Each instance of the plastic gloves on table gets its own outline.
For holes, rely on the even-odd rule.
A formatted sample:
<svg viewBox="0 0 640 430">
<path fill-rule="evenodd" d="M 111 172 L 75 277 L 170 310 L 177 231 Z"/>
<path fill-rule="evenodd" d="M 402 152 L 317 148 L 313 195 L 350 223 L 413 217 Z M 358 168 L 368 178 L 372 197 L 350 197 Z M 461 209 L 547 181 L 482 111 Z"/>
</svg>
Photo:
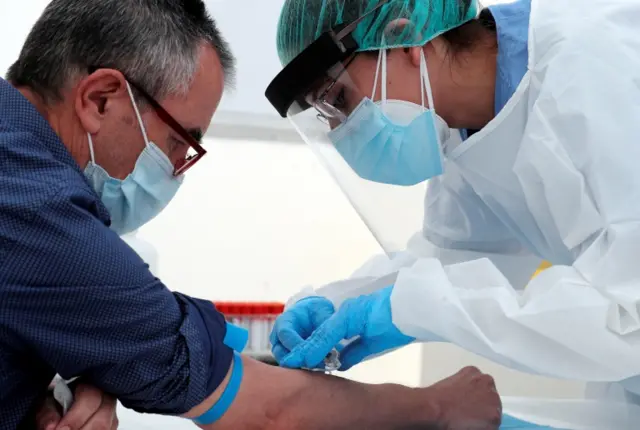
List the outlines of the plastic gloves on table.
<svg viewBox="0 0 640 430">
<path fill-rule="evenodd" d="M 405 335 L 396 328 L 392 321 L 390 298 L 394 286 L 389 286 L 372 294 L 346 300 L 336 312 L 330 300 L 320 297 L 308 297 L 298 302 L 279 317 L 271 334 L 272 350 L 275 357 L 281 366 L 292 368 L 321 368 L 325 357 L 335 347 L 340 353 L 341 370 L 346 370 L 368 357 L 411 343 L 415 339 Z M 341 341 L 356 338 L 345 347 L 340 346 Z"/>
</svg>

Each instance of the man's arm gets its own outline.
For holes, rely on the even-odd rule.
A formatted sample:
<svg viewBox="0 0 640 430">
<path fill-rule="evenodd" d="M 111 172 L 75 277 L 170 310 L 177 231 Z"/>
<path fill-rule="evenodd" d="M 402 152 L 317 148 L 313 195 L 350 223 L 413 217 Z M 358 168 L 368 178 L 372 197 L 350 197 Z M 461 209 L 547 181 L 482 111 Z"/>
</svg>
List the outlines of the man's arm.
<svg viewBox="0 0 640 430">
<path fill-rule="evenodd" d="M 202 402 L 223 381 L 233 356 L 232 349 L 223 342 L 227 333 L 224 317 L 216 311 L 212 303 L 172 292 L 150 273 L 145 262 L 95 215 L 97 197 L 87 189 L 60 189 L 41 206 L 25 212 L 16 222 L 16 239 L 3 257 L 2 268 L 3 296 L 0 307 L 17 351 L 26 350 L 66 379 L 80 375 L 85 382 L 117 397 L 125 406 L 139 411 L 164 414 L 182 414 Z"/>
<path fill-rule="evenodd" d="M 336 430 L 368 429 L 373 430 L 400 430 L 456 428 L 498 429 L 501 417 L 501 403 L 492 378 L 473 368 L 467 368 L 433 386 L 425 388 L 413 388 L 392 384 L 365 384 L 316 372 L 294 370 L 271 366 L 243 357 L 244 375 L 239 392 L 231 406 L 218 422 L 199 426 L 204 430 L 246 429 L 275 430 L 324 430 L 328 428 Z M 200 405 L 183 416 L 191 418 L 200 416 L 219 399 L 230 377 L 232 368 L 219 388 Z"/>
</svg>

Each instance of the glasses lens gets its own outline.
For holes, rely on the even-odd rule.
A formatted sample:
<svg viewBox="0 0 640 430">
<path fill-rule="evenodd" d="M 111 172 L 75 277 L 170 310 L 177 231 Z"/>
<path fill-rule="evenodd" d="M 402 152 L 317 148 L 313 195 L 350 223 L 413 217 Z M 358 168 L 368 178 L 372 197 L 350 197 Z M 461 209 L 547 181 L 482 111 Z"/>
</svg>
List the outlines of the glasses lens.
<svg viewBox="0 0 640 430">
<path fill-rule="evenodd" d="M 198 156 L 198 154 L 194 148 L 190 146 L 185 157 L 185 161 L 186 159 L 187 161 L 193 159 Z"/>
<path fill-rule="evenodd" d="M 327 120 L 336 120 L 341 123 L 346 120 L 346 115 L 338 109 L 327 102 L 323 100 L 318 100 L 314 105 L 315 109 L 319 112 L 319 114 Z"/>
<path fill-rule="evenodd" d="M 198 160 L 202 157 L 203 153 L 199 153 L 190 146 L 185 157 L 180 159 L 174 166 L 174 175 L 177 176 L 186 172 L 186 170 L 193 166 Z"/>
</svg>

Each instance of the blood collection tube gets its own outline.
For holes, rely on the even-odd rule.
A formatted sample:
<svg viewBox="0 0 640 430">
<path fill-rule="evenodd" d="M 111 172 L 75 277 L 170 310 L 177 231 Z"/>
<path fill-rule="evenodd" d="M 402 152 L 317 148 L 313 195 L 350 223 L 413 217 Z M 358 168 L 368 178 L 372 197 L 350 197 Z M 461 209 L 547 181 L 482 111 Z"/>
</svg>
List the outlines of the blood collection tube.
<svg viewBox="0 0 640 430">
<path fill-rule="evenodd" d="M 227 320 L 228 321 L 237 326 L 240 326 L 238 319 L 236 315 L 236 308 L 235 304 L 231 303 L 228 303 L 226 307 L 226 312 L 225 316 Z"/>
<path fill-rule="evenodd" d="M 270 321 L 269 306 L 266 302 L 261 305 L 261 350 L 268 354 L 270 348 L 269 338 L 270 330 L 269 332 Z"/>
<path fill-rule="evenodd" d="M 241 304 L 241 317 L 243 325 L 243 327 L 249 331 L 249 341 L 250 343 L 251 335 L 251 308 L 249 303 L 244 302 L 242 303 Z"/>
<path fill-rule="evenodd" d="M 261 328 L 261 321 L 259 313 L 260 310 L 257 304 L 254 303 L 250 305 L 250 315 L 251 319 L 250 326 L 250 340 L 251 348 L 254 353 L 258 353 L 261 352 L 261 337 L 262 333 Z"/>
</svg>

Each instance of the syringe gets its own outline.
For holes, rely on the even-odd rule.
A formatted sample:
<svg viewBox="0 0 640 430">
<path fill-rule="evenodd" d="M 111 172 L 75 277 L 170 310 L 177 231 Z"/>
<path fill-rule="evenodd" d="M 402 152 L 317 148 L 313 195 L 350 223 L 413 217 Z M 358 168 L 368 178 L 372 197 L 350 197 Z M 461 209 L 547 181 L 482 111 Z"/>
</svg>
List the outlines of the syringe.
<svg viewBox="0 0 640 430">
<path fill-rule="evenodd" d="M 325 371 L 329 373 L 337 370 L 341 367 L 341 363 L 339 360 L 339 353 L 336 348 L 333 348 L 328 355 L 324 358 Z"/>
</svg>

